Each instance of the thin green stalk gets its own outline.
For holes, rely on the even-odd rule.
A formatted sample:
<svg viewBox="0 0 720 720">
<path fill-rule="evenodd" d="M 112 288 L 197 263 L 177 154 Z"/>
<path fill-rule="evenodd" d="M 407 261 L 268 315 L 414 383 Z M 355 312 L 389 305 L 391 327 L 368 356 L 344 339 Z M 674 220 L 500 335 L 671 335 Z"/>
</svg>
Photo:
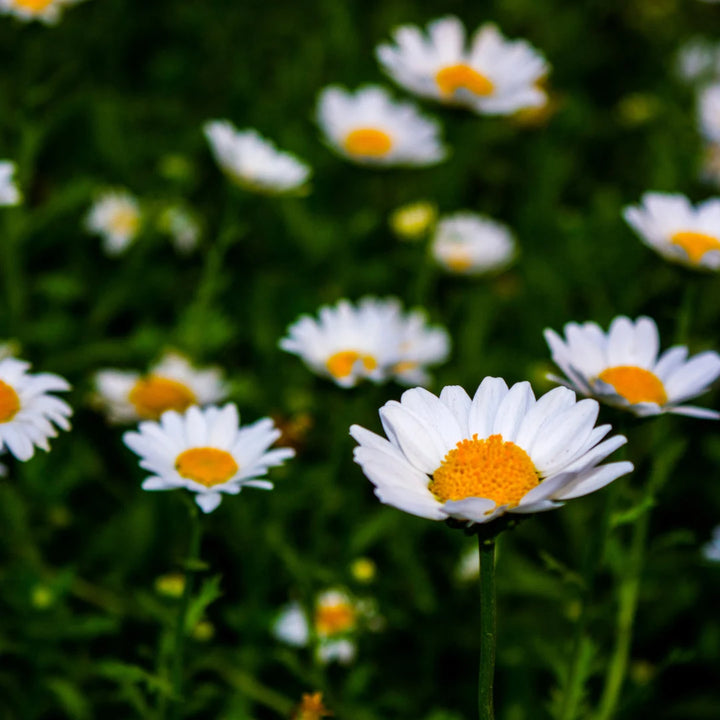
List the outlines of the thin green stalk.
<svg viewBox="0 0 720 720">
<path fill-rule="evenodd" d="M 693 277 L 686 284 L 684 293 L 679 312 L 676 318 L 675 341 L 676 344 L 685 344 L 688 342 L 690 326 L 694 308 L 697 306 L 697 298 L 699 291 L 699 284 L 698 279 Z"/>
<path fill-rule="evenodd" d="M 494 711 L 493 692 L 496 648 L 496 602 L 495 579 L 495 539 L 479 539 L 480 573 L 480 653 L 478 699 L 479 716 L 480 720 L 494 720 Z"/>
</svg>

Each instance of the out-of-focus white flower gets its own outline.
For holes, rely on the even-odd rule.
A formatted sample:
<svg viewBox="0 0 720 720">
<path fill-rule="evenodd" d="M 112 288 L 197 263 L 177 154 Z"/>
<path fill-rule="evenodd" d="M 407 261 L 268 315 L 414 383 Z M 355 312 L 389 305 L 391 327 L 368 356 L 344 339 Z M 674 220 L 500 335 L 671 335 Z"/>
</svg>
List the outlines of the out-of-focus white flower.
<svg viewBox="0 0 720 720">
<path fill-rule="evenodd" d="M 13 206 L 19 204 L 22 200 L 22 195 L 13 177 L 17 169 L 15 163 L 11 161 L 5 160 L 0 162 L 0 206 Z"/>
<path fill-rule="evenodd" d="M 356 163 L 379 166 L 423 166 L 436 164 L 446 158 L 446 151 L 439 138 L 440 129 L 437 122 L 426 117 L 411 103 L 393 101 L 387 91 L 380 86 L 368 85 L 358 89 L 354 94 L 337 86 L 327 87 L 321 92 L 318 103 L 317 120 L 327 143 L 341 156 Z"/>
<path fill-rule="evenodd" d="M 10 14 L 24 21 L 38 20 L 47 24 L 54 24 L 58 22 L 65 7 L 84 1 L 82 0 L 0 0 L 0 14 Z"/>
<path fill-rule="evenodd" d="M 705 559 L 714 562 L 720 562 L 720 526 L 716 526 L 713 531 L 711 540 L 702 546 L 702 553 Z"/>
<path fill-rule="evenodd" d="M 482 114 L 507 115 L 524 108 L 543 106 L 547 101 L 547 95 L 539 85 L 549 68 L 542 55 L 524 40 L 507 41 L 494 24 L 487 23 L 478 28 L 467 47 L 464 26 L 458 18 L 451 16 L 431 21 L 425 33 L 417 26 L 407 25 L 397 28 L 393 35 L 394 44 L 382 44 L 377 49 L 376 54 L 385 71 L 402 87 L 421 96 L 433 99 L 447 104 L 460 105 Z"/>
<path fill-rule="evenodd" d="M 717 79 L 720 74 L 720 44 L 701 38 L 692 38 L 683 44 L 678 51 L 675 64 L 677 76 L 689 83 Z"/>
<path fill-rule="evenodd" d="M 169 235 L 173 245 L 179 253 L 187 254 L 196 249 L 200 234 L 200 226 L 194 215 L 181 205 L 173 205 L 164 209 L 158 219 L 158 226 L 161 231 Z"/>
<path fill-rule="evenodd" d="M 699 127 L 701 135 L 707 140 L 714 143 L 720 143 L 720 81 L 705 88 L 700 92 L 698 101 Z"/>
<path fill-rule="evenodd" d="M 137 237 L 140 230 L 142 218 L 138 200 L 132 195 L 125 191 L 111 191 L 101 195 L 91 208 L 85 220 L 85 226 L 88 232 L 99 234 L 103 241 L 103 249 L 109 256 L 116 256 L 122 254 Z"/>
<path fill-rule="evenodd" d="M 469 582 L 478 578 L 480 570 L 480 560 L 478 551 L 476 545 L 471 546 L 461 556 L 455 570 L 456 579 L 462 582 Z"/>
</svg>

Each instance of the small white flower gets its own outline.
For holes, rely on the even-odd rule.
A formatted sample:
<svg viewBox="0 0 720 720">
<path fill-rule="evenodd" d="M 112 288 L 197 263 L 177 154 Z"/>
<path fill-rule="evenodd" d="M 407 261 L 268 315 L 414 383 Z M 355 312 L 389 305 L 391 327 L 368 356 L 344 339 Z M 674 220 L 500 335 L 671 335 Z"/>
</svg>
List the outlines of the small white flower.
<svg viewBox="0 0 720 720">
<path fill-rule="evenodd" d="M 68 404 L 49 393 L 55 391 L 65 391 L 71 389 L 66 380 L 58 375 L 47 373 L 29 374 L 30 363 L 13 358 L 0 359 L 0 450 L 5 448 L 21 461 L 29 460 L 34 454 L 35 447 L 49 451 L 48 439 L 57 436 L 56 426 L 64 430 L 70 430 L 68 419 L 73 412 Z"/>
<path fill-rule="evenodd" d="M 240 427 L 237 406 L 228 403 L 222 408 L 210 407 L 203 410 L 193 405 L 182 415 L 174 411 L 166 411 L 158 422 L 146 421 L 139 424 L 138 432 L 126 432 L 123 436 L 124 443 L 141 458 L 140 467 L 154 474 L 142 483 L 143 489 L 152 491 L 185 488 L 196 493 L 195 501 L 205 513 L 209 513 L 221 503 L 222 493 L 236 495 L 245 487 L 272 489 L 272 482 L 258 479 L 266 474 L 270 467 L 278 466 L 296 453 L 290 448 L 267 449 L 281 436 L 271 419 L 265 418 L 245 427 Z"/>
<path fill-rule="evenodd" d="M 594 322 L 565 324 L 563 339 L 551 329 L 546 329 L 544 334 L 551 351 L 553 360 L 564 373 L 566 378 L 549 376 L 555 381 L 571 387 L 584 395 L 593 396 L 602 401 L 629 411 L 639 416 L 650 416 L 666 412 L 703 418 L 720 419 L 720 413 L 713 410 L 684 405 L 686 401 L 708 391 L 711 385 L 720 375 L 720 355 L 712 351 L 701 352 L 688 360 L 688 348 L 684 346 L 672 346 L 658 357 L 660 344 L 657 326 L 650 317 L 639 317 L 635 322 L 624 316 L 618 316 L 613 320 L 607 334 Z"/>
<path fill-rule="evenodd" d="M 630 462 L 599 463 L 627 441 L 623 435 L 604 440 L 611 426 L 594 427 L 599 408 L 595 400 L 577 400 L 572 390 L 557 387 L 536 400 L 529 383 L 523 381 L 509 388 L 501 378 L 485 378 L 472 399 L 458 386 L 444 387 L 439 397 L 419 387 L 404 392 L 400 402 L 389 401 L 379 411 L 387 439 L 354 424 L 349 432 L 358 443 L 353 456 L 375 487 L 375 493 L 380 501 L 412 514 L 434 520 L 454 519 L 472 524 L 489 522 L 506 513 L 532 513 L 557 508 L 566 500 L 589 494 L 633 470 Z"/>
<path fill-rule="evenodd" d="M 272 142 L 264 138 L 254 129 L 237 130 L 228 120 L 216 120 L 205 123 L 203 129 L 216 162 L 229 178 L 242 187 L 261 193 L 277 194 L 295 192 L 301 190 L 310 177 L 311 168 L 292 154 L 278 150 Z"/>
<path fill-rule="evenodd" d="M 14 162 L 5 160 L 0 162 L 0 206 L 13 206 L 19 204 L 22 200 L 22 195 L 13 178 L 17 169 Z"/>
<path fill-rule="evenodd" d="M 195 368 L 186 357 L 174 352 L 166 352 L 157 364 L 151 366 L 146 376 L 136 372 L 111 369 L 96 372 L 94 380 L 96 399 L 112 423 L 130 423 L 144 419 L 157 420 L 167 410 L 183 412 L 193 405 L 201 406 L 218 403 L 226 398 L 228 391 L 219 368 Z"/>
<path fill-rule="evenodd" d="M 487 217 L 469 212 L 459 212 L 441 219 L 437 226 L 431 245 L 431 251 L 436 261 L 448 271 L 461 274 L 476 275 L 494 272 L 505 268 L 513 261 L 517 252 L 515 239 L 508 227 Z"/>
<path fill-rule="evenodd" d="M 713 531 L 711 540 L 702 546 L 702 553 L 704 558 L 712 562 L 720 562 L 720 526 L 716 526 Z"/>
<path fill-rule="evenodd" d="M 720 270 L 720 199 L 710 199 L 694 207 L 684 195 L 650 192 L 643 195 L 641 205 L 626 207 L 623 211 L 623 217 L 639 236 L 642 241 L 666 259 L 690 268 L 716 271 Z"/>
<path fill-rule="evenodd" d="M 168 234 L 174 247 L 179 253 L 188 254 L 196 249 L 200 234 L 200 226 L 194 215 L 181 205 L 173 205 L 164 209 L 158 220 L 159 229 Z"/>
<path fill-rule="evenodd" d="M 390 375 L 399 383 L 403 385 L 425 385 L 431 383 L 431 378 L 426 370 L 427 366 L 443 363 L 448 358 L 450 351 L 450 337 L 446 330 L 439 326 L 428 327 L 425 315 L 417 310 L 398 317 L 398 359 L 390 368 Z"/>
<path fill-rule="evenodd" d="M 702 136 L 707 140 L 714 143 L 720 143 L 720 82 L 708 86 L 701 91 L 698 98 L 699 129 Z"/>
<path fill-rule="evenodd" d="M 438 123 L 422 115 L 414 104 L 403 102 L 394 102 L 384 87 L 368 85 L 358 89 L 354 94 L 337 86 L 329 86 L 321 92 L 318 103 L 317 120 L 327 143 L 340 155 L 356 163 L 381 166 L 423 166 L 436 164 L 446 158 L 446 151 L 439 138 L 440 129 Z"/>
<path fill-rule="evenodd" d="M 717 78 L 720 74 L 720 44 L 701 38 L 692 38 L 681 46 L 676 56 L 676 72 L 679 77 L 689 83 L 693 83 L 710 79 Z"/>
<path fill-rule="evenodd" d="M 58 22 L 65 7 L 81 2 L 83 0 L 0 0 L 0 14 L 10 14 L 24 21 L 38 20 L 47 24 L 54 24 Z"/>
<path fill-rule="evenodd" d="M 125 191 L 111 191 L 101 195 L 91 208 L 85 220 L 85 227 L 88 232 L 101 235 L 103 242 L 103 249 L 109 256 L 116 256 L 122 254 L 136 238 L 140 230 L 142 217 L 138 201 L 135 197 Z"/>
<path fill-rule="evenodd" d="M 451 16 L 430 22 L 425 35 L 419 27 L 408 25 L 397 28 L 393 35 L 394 44 L 386 44 L 378 46 L 376 54 L 383 68 L 400 86 L 416 94 L 448 104 L 461 105 L 481 114 L 507 115 L 524 108 L 543 106 L 547 101 L 546 93 L 537 85 L 549 69 L 542 55 L 524 40 L 507 41 L 495 25 L 487 23 L 478 28 L 467 47 L 464 26 L 458 18 Z"/>
</svg>

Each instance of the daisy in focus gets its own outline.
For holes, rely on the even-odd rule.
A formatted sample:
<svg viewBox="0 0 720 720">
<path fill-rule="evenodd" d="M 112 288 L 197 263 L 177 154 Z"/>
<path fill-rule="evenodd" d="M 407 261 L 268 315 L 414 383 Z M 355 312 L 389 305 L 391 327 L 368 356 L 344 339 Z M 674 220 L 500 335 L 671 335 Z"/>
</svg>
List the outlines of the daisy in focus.
<svg viewBox="0 0 720 720">
<path fill-rule="evenodd" d="M 283 350 L 298 355 L 313 372 L 330 379 L 343 388 L 353 387 L 363 380 L 381 383 L 393 378 L 402 383 L 430 381 L 425 367 L 443 362 L 449 354 L 450 342 L 447 331 L 439 326 L 427 326 L 425 316 L 417 311 L 405 314 L 396 298 L 379 299 L 367 297 L 360 300 L 356 306 L 346 300 L 341 300 L 334 306 L 322 306 L 316 319 L 305 314 L 288 328 L 287 335 L 278 344 Z"/>
<path fill-rule="evenodd" d="M 111 191 L 101 195 L 91 208 L 85 220 L 85 227 L 88 232 L 100 235 L 102 239 L 104 252 L 110 256 L 117 256 L 123 253 L 136 239 L 140 230 L 142 218 L 138 200 L 132 195 L 125 191 Z"/>
<path fill-rule="evenodd" d="M 272 142 L 264 138 L 254 129 L 237 130 L 228 120 L 215 120 L 205 123 L 203 130 L 215 160 L 223 172 L 240 187 L 260 193 L 275 194 L 298 192 L 302 191 L 311 174 L 311 168 L 292 154 L 278 150 Z"/>
<path fill-rule="evenodd" d="M 592 493 L 634 469 L 630 462 L 599 463 L 627 441 L 620 434 L 604 440 L 611 425 L 594 426 L 600 406 L 593 400 L 576 400 L 574 391 L 557 387 L 536 400 L 528 381 L 508 387 L 503 379 L 485 377 L 472 399 L 460 386 L 444 387 L 439 397 L 419 387 L 404 392 L 400 401 L 389 401 L 379 411 L 387 439 L 355 424 L 349 432 L 358 443 L 353 456 L 375 487 L 375 493 L 381 502 L 418 516 L 434 520 L 454 519 L 468 524 L 487 523 L 507 513 L 525 514 L 555 509 L 565 501 Z"/>
<path fill-rule="evenodd" d="M 0 0 L 0 13 L 13 15 L 18 18 L 24 21 L 38 20 L 47 24 L 54 24 L 58 22 L 65 7 L 81 2 L 83 0 Z"/>
<path fill-rule="evenodd" d="M 644 194 L 640 205 L 626 207 L 623 211 L 623 217 L 639 236 L 642 241 L 666 259 L 693 269 L 709 270 L 716 271 L 720 270 L 720 199 L 710 199 L 694 207 L 684 195 L 650 192 Z"/>
<path fill-rule="evenodd" d="M 446 151 L 439 138 L 440 128 L 437 122 L 426 117 L 411 103 L 394 101 L 386 90 L 380 86 L 366 85 L 353 93 L 336 86 L 327 87 L 321 92 L 318 103 L 317 121 L 329 146 L 344 158 L 360 164 L 380 166 L 421 166 L 434 165 L 445 159 Z"/>
<path fill-rule="evenodd" d="M 11 357 L 0 360 L 0 450 L 6 450 L 22 461 L 26 461 L 33 457 L 35 448 L 49 451 L 48 439 L 57 436 L 56 427 L 68 431 L 71 427 L 68 419 L 73 412 L 68 404 L 49 393 L 69 390 L 70 386 L 64 378 L 50 373 L 29 373 L 30 363 Z"/>
<path fill-rule="evenodd" d="M 606 403 L 629 411 L 640 417 L 669 413 L 718 420 L 720 413 L 713 410 L 685 405 L 686 401 L 708 391 L 713 382 L 720 376 L 720 355 L 713 351 L 702 352 L 688 359 L 688 347 L 675 345 L 659 355 L 659 335 L 656 323 L 650 317 L 639 317 L 635 322 L 624 316 L 618 316 L 613 320 L 607 334 L 594 322 L 565 324 L 563 339 L 551 329 L 546 329 L 544 335 L 551 351 L 553 361 L 564 373 L 566 377 L 548 376 L 552 380 L 572 388 L 584 395 L 592 396 Z"/>
<path fill-rule="evenodd" d="M 268 449 L 281 436 L 271 419 L 265 418 L 243 427 L 239 426 L 239 415 L 235 404 L 228 404 L 221 408 L 212 406 L 203 410 L 193 405 L 183 415 L 173 411 L 166 411 L 157 422 L 147 421 L 140 423 L 137 432 L 126 432 L 123 436 L 124 443 L 140 457 L 140 466 L 153 474 L 142 483 L 143 490 L 158 491 L 184 488 L 196 494 L 195 501 L 204 513 L 210 513 L 220 504 L 223 494 L 237 495 L 245 487 L 272 489 L 273 483 L 260 479 L 271 467 L 278 466 L 296 453 L 290 448 Z"/>
<path fill-rule="evenodd" d="M 437 226 L 431 244 L 431 252 L 435 260 L 446 270 L 453 273 L 471 275 L 478 275 L 496 272 L 505 268 L 513 261 L 517 253 L 517 246 L 513 235 L 507 226 L 484 216 L 469 212 L 459 212 L 441 219 Z"/>
<path fill-rule="evenodd" d="M 13 177 L 16 172 L 17 168 L 14 162 L 5 160 L 0 162 L 0 206 L 13 206 L 19 204 L 22 200 L 22 195 Z"/>
<path fill-rule="evenodd" d="M 376 55 L 384 70 L 403 88 L 418 95 L 447 104 L 464 106 L 480 114 L 507 115 L 522 109 L 542 106 L 547 103 L 547 95 L 539 84 L 550 69 L 542 55 L 524 40 L 508 41 L 494 24 L 487 23 L 478 28 L 467 47 L 465 28 L 457 17 L 450 16 L 430 22 L 425 33 L 417 26 L 407 25 L 397 28 L 393 34 L 394 44 L 384 44 L 377 47 Z"/>
<path fill-rule="evenodd" d="M 194 367 L 186 357 L 174 352 L 166 352 L 159 361 L 144 375 L 138 372 L 109 369 L 96 372 L 94 379 L 96 402 L 105 412 L 110 423 L 125 424 L 147 419 L 156 420 L 168 409 L 183 413 L 192 405 L 203 406 L 220 402 L 227 397 L 228 391 L 221 370 L 213 367 L 201 369 Z"/>
</svg>

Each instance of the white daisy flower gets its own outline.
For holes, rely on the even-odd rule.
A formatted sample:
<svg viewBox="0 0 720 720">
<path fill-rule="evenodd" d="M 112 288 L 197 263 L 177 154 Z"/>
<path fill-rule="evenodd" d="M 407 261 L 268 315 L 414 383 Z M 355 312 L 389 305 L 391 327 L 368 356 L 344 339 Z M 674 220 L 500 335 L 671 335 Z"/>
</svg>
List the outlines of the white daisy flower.
<svg viewBox="0 0 720 720">
<path fill-rule="evenodd" d="M 713 143 L 720 143 L 720 81 L 706 87 L 699 93 L 698 100 L 699 129 L 703 138 Z"/>
<path fill-rule="evenodd" d="M 690 268 L 716 271 L 720 270 L 720 199 L 710 199 L 694 207 L 684 195 L 650 192 L 643 195 L 641 205 L 626 207 L 623 211 L 623 216 L 626 221 L 637 233 L 642 241 L 666 259 Z"/>
<path fill-rule="evenodd" d="M 399 301 L 394 298 L 380 299 L 365 297 L 355 307 L 348 300 L 341 300 L 334 306 L 322 306 L 319 311 L 319 320 L 305 315 L 288 328 L 288 335 L 278 343 L 282 349 L 299 356 L 310 369 L 320 375 L 331 379 L 339 386 L 350 389 L 363 379 L 379 383 L 394 377 L 401 383 L 416 379 L 427 380 L 424 366 L 441 362 L 448 356 L 449 339 L 446 331 L 438 326 L 427 328 L 423 314 L 415 311 L 404 315 Z"/>
<path fill-rule="evenodd" d="M 97 402 L 107 415 L 109 422 L 125 424 L 145 419 L 157 420 L 167 409 L 183 413 L 192 405 L 203 406 L 220 402 L 227 397 L 228 391 L 221 370 L 213 367 L 201 369 L 194 367 L 187 358 L 175 352 L 166 352 L 159 361 L 144 375 L 138 372 L 110 369 L 97 372 L 94 379 Z"/>
<path fill-rule="evenodd" d="M 512 262 L 517 253 L 516 242 L 512 233 L 507 226 L 484 216 L 469 212 L 459 212 L 444 218 L 438 223 L 431 244 L 431 252 L 436 261 L 448 271 L 459 274 L 476 275 L 494 272 L 505 268 Z"/>
<path fill-rule="evenodd" d="M 716 526 L 713 531 L 711 540 L 704 544 L 702 548 L 702 553 L 705 559 L 714 562 L 720 562 L 720 526 Z"/>
<path fill-rule="evenodd" d="M 506 513 L 533 513 L 559 507 L 566 500 L 589 494 L 634 469 L 630 462 L 599 463 L 627 441 L 623 435 L 604 440 L 611 425 L 594 427 L 600 405 L 595 400 L 577 400 L 572 390 L 557 387 L 536 400 L 528 382 L 518 383 L 509 388 L 501 378 L 485 378 L 472 399 L 458 386 L 444 387 L 439 397 L 419 387 L 404 392 L 400 402 L 390 400 L 379 411 L 387 439 L 354 424 L 349 432 L 358 443 L 353 456 L 373 485 L 380 501 L 417 516 L 435 520 L 454 519 L 469 523 L 487 523 Z"/>
<path fill-rule="evenodd" d="M 13 206 L 19 204 L 22 200 L 22 195 L 13 178 L 17 168 L 15 163 L 11 161 L 5 160 L 0 162 L 0 206 Z"/>
<path fill-rule="evenodd" d="M 660 343 L 657 326 L 651 318 L 643 316 L 634 321 L 624 316 L 618 316 L 612 322 L 607 334 L 594 322 L 565 324 L 563 339 L 551 329 L 546 329 L 544 335 L 552 354 L 552 359 L 565 374 L 565 378 L 549 376 L 552 380 L 571 387 L 584 395 L 593 396 L 606 403 L 628 410 L 638 416 L 650 416 L 668 412 L 683 415 L 713 419 L 720 418 L 720 413 L 713 410 L 684 405 L 686 401 L 708 391 L 711 385 L 720 375 L 720 355 L 712 351 L 701 352 L 688 360 L 688 348 L 684 346 L 672 346 L 658 357 Z"/>
<path fill-rule="evenodd" d="M 228 120 L 216 120 L 205 123 L 203 130 L 215 160 L 223 171 L 230 179 L 243 188 L 263 193 L 276 194 L 301 191 L 309 178 L 311 173 L 311 168 L 292 154 L 278 150 L 272 142 L 264 138 L 254 129 L 237 130 Z"/>
<path fill-rule="evenodd" d="M 35 448 L 49 451 L 48 439 L 57 436 L 56 426 L 64 430 L 70 430 L 68 419 L 73 412 L 68 404 L 49 393 L 55 391 L 69 391 L 70 386 L 65 379 L 55 374 L 45 373 L 29 374 L 30 363 L 14 358 L 6 358 L 0 361 L 0 450 L 5 449 L 12 453 L 19 460 L 26 461 L 33 457 Z"/>
<path fill-rule="evenodd" d="M 290 448 L 267 449 L 281 436 L 271 419 L 265 418 L 245 427 L 240 427 L 237 407 L 232 403 L 220 408 L 212 406 L 203 410 L 193 405 L 182 415 L 174 411 L 166 411 L 157 422 L 149 421 L 141 422 L 137 432 L 126 432 L 123 436 L 124 443 L 141 458 L 140 466 L 154 474 L 142 483 L 143 489 L 152 491 L 185 488 L 196 493 L 196 502 L 205 513 L 209 513 L 219 505 L 223 494 L 237 495 L 245 486 L 272 490 L 273 483 L 258 478 L 264 476 L 270 467 L 278 466 L 296 453 Z"/>
<path fill-rule="evenodd" d="M 136 238 L 140 230 L 142 218 L 139 204 L 136 198 L 125 191 L 110 191 L 101 195 L 91 208 L 85 220 L 85 227 L 88 232 L 101 235 L 103 242 L 103 250 L 107 255 L 114 256 L 122 254 Z"/>
<path fill-rule="evenodd" d="M 200 226 L 195 216 L 182 205 L 171 205 L 163 210 L 158 219 L 158 226 L 161 231 L 169 235 L 174 248 L 180 253 L 189 254 L 197 248 L 200 232 Z"/>
<path fill-rule="evenodd" d="M 439 138 L 440 128 L 437 122 L 422 115 L 414 104 L 403 102 L 394 102 L 384 87 L 368 85 L 358 89 L 354 94 L 338 86 L 329 86 L 321 92 L 318 103 L 317 120 L 327 143 L 339 154 L 347 159 L 360 164 L 383 166 L 423 166 L 435 164 L 445 159 L 446 151 Z"/>
<path fill-rule="evenodd" d="M 407 25 L 397 28 L 393 35 L 394 44 L 386 44 L 378 46 L 376 54 L 383 68 L 399 85 L 413 93 L 448 104 L 461 105 L 481 114 L 507 115 L 524 108 L 543 106 L 547 101 L 547 95 L 538 83 L 549 72 L 549 67 L 540 53 L 524 40 L 507 41 L 495 25 L 487 23 L 478 28 L 467 47 L 464 26 L 458 18 L 450 16 L 429 23 L 426 35 L 419 27 Z"/>
<path fill-rule="evenodd" d="M 38 20 L 47 24 L 54 24 L 58 22 L 65 7 L 81 2 L 83 0 L 0 0 L 0 14 L 10 14 L 24 21 Z"/>
</svg>

